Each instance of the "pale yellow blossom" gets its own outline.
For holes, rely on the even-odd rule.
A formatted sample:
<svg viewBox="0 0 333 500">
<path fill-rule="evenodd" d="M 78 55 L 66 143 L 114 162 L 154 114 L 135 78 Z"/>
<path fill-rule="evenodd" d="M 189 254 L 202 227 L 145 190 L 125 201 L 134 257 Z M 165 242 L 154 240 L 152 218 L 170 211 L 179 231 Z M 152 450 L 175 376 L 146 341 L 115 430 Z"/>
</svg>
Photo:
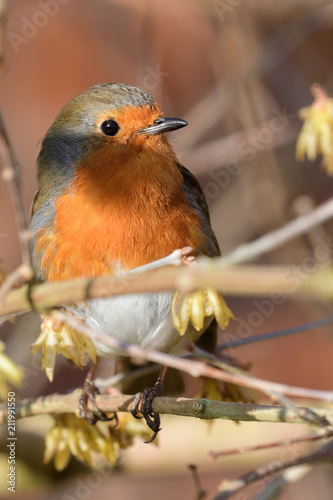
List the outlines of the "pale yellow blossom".
<svg viewBox="0 0 333 500">
<path fill-rule="evenodd" d="M 324 90 L 319 84 L 313 84 L 311 91 L 315 97 L 313 104 L 311 106 L 304 108 L 299 111 L 299 116 L 304 122 L 302 129 L 299 135 L 296 147 L 296 159 L 302 162 L 306 156 L 310 161 L 314 161 L 320 154 L 322 157 L 322 164 L 329 175 L 333 175 L 333 99 L 329 98 Z"/>
<path fill-rule="evenodd" d="M 42 347 L 42 368 L 51 382 L 53 379 L 56 353 L 61 354 L 67 358 L 72 360 L 81 370 L 85 365 L 87 361 L 87 355 L 96 363 L 96 353 L 95 348 L 91 340 L 86 336 L 50 315 L 45 317 L 42 323 L 40 335 L 32 345 L 31 350 L 34 355 Z"/>
<path fill-rule="evenodd" d="M 84 419 L 79 418 L 72 414 L 54 415 L 55 424 L 46 436 L 45 442 L 44 463 L 49 463 L 53 458 L 55 468 L 60 471 L 66 468 L 72 456 L 91 467 L 98 461 L 98 456 L 103 457 L 111 466 L 115 465 L 119 457 L 120 450 L 128 447 L 133 444 L 135 437 L 139 437 L 145 440 L 149 440 L 151 436 L 151 432 L 143 421 L 135 419 L 128 413 L 119 413 L 117 424 L 114 420 L 112 423 L 100 422 L 93 426 L 88 424 Z"/>
<path fill-rule="evenodd" d="M 118 459 L 119 453 L 119 444 L 110 434 L 107 426 L 90 425 L 83 419 L 79 418 L 72 414 L 54 415 L 55 423 L 54 427 L 47 433 L 45 441 L 44 463 L 49 463 L 53 458 L 55 468 L 60 471 L 64 469 L 68 464 L 72 455 L 89 466 L 93 467 L 93 456 L 94 452 L 101 453 L 109 464 L 114 465 Z"/>
<path fill-rule="evenodd" d="M 22 387 L 23 379 L 23 371 L 3 352 L 5 349 L 5 344 L 0 340 L 0 399 L 5 400 L 7 399 L 10 384 L 18 388 Z"/>
<path fill-rule="evenodd" d="M 171 311 L 173 323 L 180 335 L 184 335 L 186 331 L 190 321 L 196 330 L 199 331 L 203 328 L 205 318 L 214 315 L 220 327 L 225 329 L 229 322 L 230 318 L 234 318 L 233 314 L 225 302 L 223 296 L 218 292 L 211 288 L 204 288 L 195 291 L 186 293 L 176 292 L 173 299 Z"/>
<path fill-rule="evenodd" d="M 143 419 L 138 419 L 134 418 L 130 413 L 123 412 L 118 414 L 118 425 L 110 427 L 110 433 L 113 438 L 118 442 L 121 449 L 125 449 L 133 444 L 135 438 L 138 437 L 145 441 L 149 441 L 153 432 L 148 428 L 148 427 Z M 154 444 L 158 444 L 158 438 L 154 439 Z"/>
</svg>

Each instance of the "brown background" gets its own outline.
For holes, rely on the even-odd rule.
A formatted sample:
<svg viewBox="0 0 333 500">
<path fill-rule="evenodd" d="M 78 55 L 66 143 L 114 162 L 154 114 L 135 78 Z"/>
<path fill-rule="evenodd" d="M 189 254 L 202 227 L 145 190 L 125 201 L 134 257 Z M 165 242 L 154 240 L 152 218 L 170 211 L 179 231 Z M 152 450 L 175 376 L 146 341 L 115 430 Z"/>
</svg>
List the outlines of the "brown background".
<svg viewBox="0 0 333 500">
<path fill-rule="evenodd" d="M 154 97 L 166 114 L 188 120 L 189 126 L 173 135 L 172 140 L 180 159 L 198 178 L 208 197 L 213 222 L 223 253 L 278 227 L 302 212 L 302 201 L 316 205 L 331 196 L 333 181 L 319 166 L 319 162 L 300 164 L 295 161 L 295 143 L 301 124 L 296 115 L 299 109 L 311 103 L 310 85 L 317 80 L 333 95 L 332 57 L 333 53 L 333 7 L 331 1 L 313 0 L 238 0 L 135 0 L 12 1 L 8 2 L 3 35 L 4 70 L 0 78 L 0 106 L 14 148 L 21 165 L 26 207 L 30 206 L 35 187 L 35 163 L 41 139 L 59 111 L 68 100 L 88 87 L 101 82 L 121 82 L 139 86 Z M 236 476 L 262 463 L 281 458 L 290 458 L 294 452 L 307 452 L 306 447 L 266 454 L 253 454 L 212 463 L 207 456 L 209 450 L 229 447 L 300 434 L 307 431 L 304 427 L 217 423 L 208 429 L 206 423 L 170 418 L 163 418 L 160 448 L 138 444 L 124 456 L 118 470 L 85 493 L 91 499 L 104 497 L 145 499 L 194 498 L 194 487 L 186 465 L 191 462 L 198 464 L 204 487 L 212 494 L 223 477 Z M 332 388 L 332 330 L 328 327 L 295 336 L 240 348 L 232 353 L 244 361 L 253 363 L 255 375 L 275 381 L 327 390 Z M 85 481 L 86 469 L 73 465 L 62 475 L 42 465 L 42 439 L 50 421 L 30 419 L 20 426 L 18 498 L 59 498 L 66 493 L 79 498 L 78 477 Z M 54 382 L 51 386 L 36 366 L 28 348 L 38 333 L 38 318 L 32 315 L 1 327 L 0 334 L 7 342 L 7 353 L 29 371 L 28 384 L 21 396 L 34 396 L 74 387 L 82 382 L 83 374 L 59 358 Z M 237 317 L 255 334 L 298 325 L 332 315 L 332 305 L 311 301 L 286 301 L 264 314 L 255 299 L 229 298 L 228 302 Z M 8 273 L 21 262 L 15 221 L 7 186 L 0 182 L 0 247 L 1 267 Z M 298 239 L 262 258 L 261 263 L 302 265 L 306 256 L 312 256 L 320 235 L 324 240 L 330 237 L 331 225 L 326 223 L 319 231 Z M 281 497 L 285 500 L 320 498 L 324 500 L 332 496 L 331 471 L 319 466 L 300 483 L 293 486 Z M 228 333 L 240 334 L 240 323 L 232 321 Z M 235 498 L 251 498 L 262 484 Z M 5 454 L 0 455 L 1 476 L 6 470 Z M 258 322 L 251 326 L 256 310 Z M 282 113 L 283 119 L 270 121 Z M 189 395 L 195 387 L 189 384 Z"/>
</svg>

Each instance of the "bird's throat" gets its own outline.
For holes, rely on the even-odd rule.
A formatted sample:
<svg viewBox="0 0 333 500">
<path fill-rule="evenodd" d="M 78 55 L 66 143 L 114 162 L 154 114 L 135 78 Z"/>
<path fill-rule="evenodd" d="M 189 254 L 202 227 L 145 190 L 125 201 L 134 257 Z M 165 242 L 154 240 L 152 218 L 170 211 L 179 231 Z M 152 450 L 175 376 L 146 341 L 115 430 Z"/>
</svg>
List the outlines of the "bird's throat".
<svg viewBox="0 0 333 500">
<path fill-rule="evenodd" d="M 202 226 L 200 217 L 186 202 L 182 189 L 182 176 L 172 155 L 161 162 L 163 155 L 157 153 L 155 157 L 142 150 L 137 159 L 122 157 L 122 165 L 102 162 L 96 156 L 94 164 L 77 167 L 77 175 L 71 186 L 55 202 L 55 220 L 52 228 L 37 235 L 36 249 L 45 278 L 49 280 L 59 280 L 82 276 L 95 276 L 114 273 L 124 269 L 131 269 L 166 256 L 178 247 L 190 246 L 205 253 L 200 237 Z"/>
</svg>

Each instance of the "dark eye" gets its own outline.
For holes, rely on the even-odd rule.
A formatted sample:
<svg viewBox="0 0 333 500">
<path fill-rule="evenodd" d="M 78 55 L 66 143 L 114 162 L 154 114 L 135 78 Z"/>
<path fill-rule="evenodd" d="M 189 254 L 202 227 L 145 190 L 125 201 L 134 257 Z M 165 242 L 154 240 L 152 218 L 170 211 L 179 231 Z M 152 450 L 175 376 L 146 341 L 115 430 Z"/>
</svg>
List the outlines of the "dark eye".
<svg viewBox="0 0 333 500">
<path fill-rule="evenodd" d="M 115 136 L 118 132 L 120 128 L 118 124 L 115 120 L 110 119 L 103 122 L 100 127 L 103 133 L 108 136 Z"/>
</svg>

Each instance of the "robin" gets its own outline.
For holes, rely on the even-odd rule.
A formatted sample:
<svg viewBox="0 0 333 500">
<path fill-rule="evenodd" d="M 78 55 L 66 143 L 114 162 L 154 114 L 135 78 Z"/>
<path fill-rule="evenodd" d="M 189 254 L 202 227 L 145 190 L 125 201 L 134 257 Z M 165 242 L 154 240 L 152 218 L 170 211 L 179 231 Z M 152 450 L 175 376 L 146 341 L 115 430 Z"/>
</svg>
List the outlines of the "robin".
<svg viewBox="0 0 333 500">
<path fill-rule="evenodd" d="M 187 121 L 165 117 L 154 100 L 146 92 L 129 85 L 108 83 L 94 86 L 75 97 L 62 109 L 43 139 L 37 162 L 37 175 L 38 187 L 33 203 L 31 228 L 33 235 L 33 253 L 35 272 L 38 279 L 51 281 L 105 275 L 119 275 L 169 255 L 175 249 L 192 247 L 194 256 L 206 255 L 212 257 L 220 255 L 219 247 L 211 226 L 207 203 L 197 180 L 178 160 L 166 137 L 165 133 L 187 126 Z M 209 308 L 199 326 L 187 320 L 180 336 L 171 315 L 173 293 L 163 292 L 120 296 L 106 299 L 93 299 L 84 304 L 77 304 L 70 309 L 83 318 L 87 324 L 100 329 L 120 340 L 137 344 L 144 348 L 175 354 L 184 353 L 184 343 L 196 341 L 205 333 L 213 340 L 217 326 L 213 313 L 219 312 L 221 325 L 225 328 L 231 314 L 221 296 L 218 307 Z M 156 436 L 160 425 L 159 416 L 151 411 L 152 398 L 161 394 L 164 369 L 155 386 L 137 396 L 132 412 L 135 417 L 139 408 Z M 91 423 L 106 416 L 93 404 L 93 412 L 87 408 L 92 375 L 89 375 L 80 404 L 81 414 Z M 105 357 L 118 355 L 105 345 L 96 343 L 97 356 Z M 198 311 L 202 306 L 202 297 L 195 303 Z"/>
</svg>

